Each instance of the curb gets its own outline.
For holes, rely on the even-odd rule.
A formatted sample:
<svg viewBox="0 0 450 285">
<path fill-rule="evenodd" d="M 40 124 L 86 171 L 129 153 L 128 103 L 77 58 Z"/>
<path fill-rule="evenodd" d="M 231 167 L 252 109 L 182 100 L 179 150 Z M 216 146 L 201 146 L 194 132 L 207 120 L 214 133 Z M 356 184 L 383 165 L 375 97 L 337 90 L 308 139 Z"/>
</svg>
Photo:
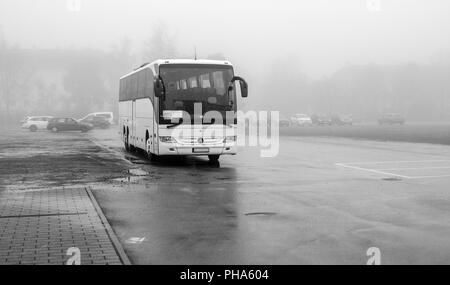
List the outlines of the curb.
<svg viewBox="0 0 450 285">
<path fill-rule="evenodd" d="M 95 198 L 90 187 L 86 187 L 85 189 L 95 209 L 101 220 L 110 239 L 119 257 L 123 264 L 124 265 L 132 265 L 122 246 L 119 240 L 113 230 L 102 211 Z"/>
</svg>

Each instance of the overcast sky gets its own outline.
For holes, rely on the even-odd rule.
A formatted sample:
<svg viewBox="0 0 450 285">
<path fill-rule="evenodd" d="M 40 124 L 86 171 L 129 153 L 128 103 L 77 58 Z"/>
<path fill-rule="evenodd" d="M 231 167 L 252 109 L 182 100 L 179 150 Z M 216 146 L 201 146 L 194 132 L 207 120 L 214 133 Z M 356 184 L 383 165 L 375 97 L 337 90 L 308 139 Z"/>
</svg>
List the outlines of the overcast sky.
<svg viewBox="0 0 450 285">
<path fill-rule="evenodd" d="M 141 50 L 142 42 L 151 35 L 152 26 L 159 21 L 163 21 L 177 38 L 178 50 L 183 54 L 192 54 L 196 45 L 200 56 L 221 52 L 247 66 L 287 56 L 300 62 L 303 71 L 311 77 L 320 77 L 328 74 L 347 64 L 361 64 L 372 63 L 387 64 L 413 61 L 426 62 L 435 52 L 450 50 L 450 0 L 381 0 L 379 10 L 376 3 L 368 9 L 367 0 L 311 0 L 307 1 L 215 0 L 81 0 L 81 10 L 77 12 L 70 11 L 65 0 L 0 0 L 0 26 L 8 41 L 26 48 L 91 48 L 108 50 L 123 37 L 132 39 L 135 50 Z"/>
</svg>

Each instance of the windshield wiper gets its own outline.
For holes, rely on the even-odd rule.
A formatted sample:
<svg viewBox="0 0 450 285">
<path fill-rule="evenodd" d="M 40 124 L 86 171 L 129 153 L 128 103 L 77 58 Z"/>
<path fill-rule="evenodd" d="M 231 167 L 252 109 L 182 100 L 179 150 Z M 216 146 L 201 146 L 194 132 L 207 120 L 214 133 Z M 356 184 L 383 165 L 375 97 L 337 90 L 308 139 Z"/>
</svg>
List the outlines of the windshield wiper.
<svg viewBox="0 0 450 285">
<path fill-rule="evenodd" d="M 179 122 L 175 123 L 171 125 L 168 125 L 167 127 L 168 129 L 173 128 L 182 124 L 183 123 L 183 119 L 180 119 Z"/>
<path fill-rule="evenodd" d="M 206 122 L 203 120 L 202 119 L 202 124 L 205 125 L 212 125 L 216 123 L 215 120 L 216 122 L 215 118 L 213 118 L 209 121 L 211 122 Z"/>
</svg>

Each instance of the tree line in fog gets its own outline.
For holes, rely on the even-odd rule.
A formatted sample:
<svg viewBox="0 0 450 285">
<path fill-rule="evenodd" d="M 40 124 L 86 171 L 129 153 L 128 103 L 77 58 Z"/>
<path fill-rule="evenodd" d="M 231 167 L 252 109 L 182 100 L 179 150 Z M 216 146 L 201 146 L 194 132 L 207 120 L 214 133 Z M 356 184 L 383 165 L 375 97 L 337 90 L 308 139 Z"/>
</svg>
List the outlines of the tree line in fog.
<svg viewBox="0 0 450 285">
<path fill-rule="evenodd" d="M 287 59 L 276 61 L 270 69 L 260 91 L 267 93 L 263 96 L 263 102 L 260 102 L 261 108 L 277 109 L 288 116 L 295 113 L 320 114 L 351 114 L 356 120 L 372 121 L 385 113 L 400 113 L 409 120 L 426 121 L 450 121 L 450 56 L 442 54 L 433 58 L 427 63 L 415 63 L 411 62 L 392 65 L 369 64 L 365 65 L 347 65 L 329 76 L 321 79 L 311 80 Z M 254 97 L 260 97 L 256 93 Z"/>
<path fill-rule="evenodd" d="M 252 70 L 258 66 L 235 67 L 247 71 L 250 87 L 250 99 L 240 105 L 244 109 L 255 109 L 278 110 L 287 116 L 295 113 L 322 114 L 351 114 L 355 119 L 372 120 L 384 113 L 391 112 L 401 113 L 409 120 L 450 120 L 450 57 L 443 55 L 435 57 L 427 63 L 408 63 L 393 65 L 382 65 L 372 64 L 355 66 L 349 65 L 322 79 L 309 79 L 301 70 L 301 64 L 278 55 L 277 59 L 271 60 L 261 76 L 252 76 Z M 0 34 L 0 120 L 5 121 L 14 121 L 25 115 L 62 115 L 78 117 L 94 111 L 117 111 L 118 79 L 142 63 L 151 61 L 158 58 L 187 57 L 179 54 L 175 40 L 163 25 L 158 25 L 143 46 L 140 52 L 132 51 L 130 40 L 119 41 L 110 51 L 90 50 L 57 50 L 25 49 L 10 44 Z M 211 59 L 228 59 L 221 52 L 205 57 Z"/>
<path fill-rule="evenodd" d="M 26 115 L 45 115 L 81 117 L 91 112 L 100 111 L 118 111 L 118 98 L 119 78 L 145 62 L 150 62 L 156 59 L 179 57 L 174 39 L 167 33 L 165 25 L 161 23 L 155 27 L 152 34 L 147 41 L 143 43 L 141 52 L 132 52 L 131 41 L 127 39 L 120 40 L 110 51 L 83 49 L 56 49 L 52 50 L 40 49 L 25 49 L 9 44 L 0 33 L 0 120 L 4 122 L 9 121 L 13 122 Z M 224 59 L 223 55 L 217 53 L 210 56 L 216 59 Z"/>
</svg>

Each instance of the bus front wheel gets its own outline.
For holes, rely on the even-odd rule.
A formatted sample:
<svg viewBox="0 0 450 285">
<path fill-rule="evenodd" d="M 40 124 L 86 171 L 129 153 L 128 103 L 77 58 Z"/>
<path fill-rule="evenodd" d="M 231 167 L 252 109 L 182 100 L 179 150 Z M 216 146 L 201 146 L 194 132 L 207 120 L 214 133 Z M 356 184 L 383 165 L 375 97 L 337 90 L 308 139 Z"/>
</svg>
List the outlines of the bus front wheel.
<svg viewBox="0 0 450 285">
<path fill-rule="evenodd" d="M 220 155 L 208 155 L 209 160 L 211 163 L 215 163 L 219 161 Z"/>
<path fill-rule="evenodd" d="M 159 160 L 159 156 L 155 154 L 151 153 L 148 153 L 148 159 L 153 162 L 157 162 Z"/>
</svg>

